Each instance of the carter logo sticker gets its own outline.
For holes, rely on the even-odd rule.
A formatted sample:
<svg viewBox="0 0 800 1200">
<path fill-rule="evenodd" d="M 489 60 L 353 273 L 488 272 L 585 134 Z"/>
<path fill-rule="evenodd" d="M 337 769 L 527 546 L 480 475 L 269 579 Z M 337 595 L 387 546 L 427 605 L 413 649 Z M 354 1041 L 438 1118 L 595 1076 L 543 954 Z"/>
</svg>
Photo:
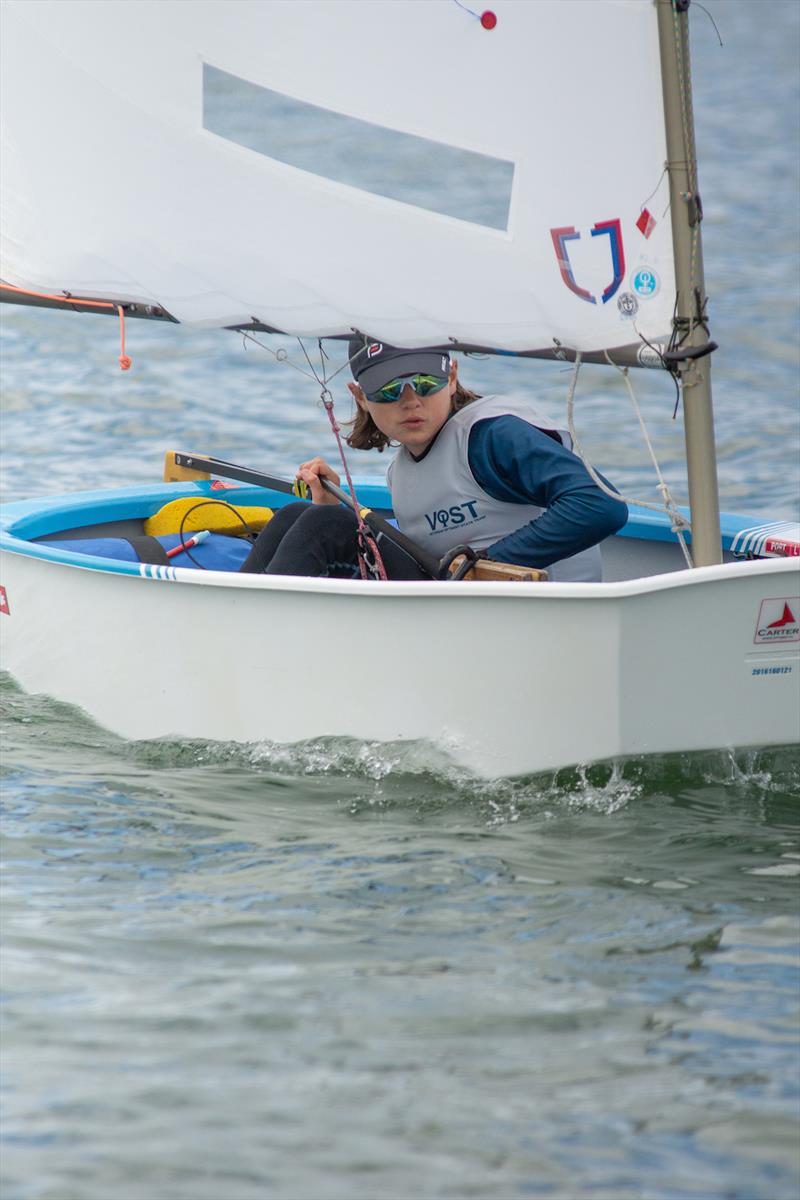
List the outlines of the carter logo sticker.
<svg viewBox="0 0 800 1200">
<path fill-rule="evenodd" d="M 800 641 L 800 596 L 790 598 L 771 598 L 762 600 L 756 625 L 754 640 L 754 644 L 782 644 Z"/>
</svg>

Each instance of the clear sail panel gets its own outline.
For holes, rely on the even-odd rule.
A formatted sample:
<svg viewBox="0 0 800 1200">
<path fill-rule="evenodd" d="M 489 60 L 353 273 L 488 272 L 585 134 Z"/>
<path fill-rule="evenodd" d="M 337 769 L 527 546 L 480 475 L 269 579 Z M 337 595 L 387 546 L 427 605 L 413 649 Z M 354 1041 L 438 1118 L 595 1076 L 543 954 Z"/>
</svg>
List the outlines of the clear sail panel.
<svg viewBox="0 0 800 1200">
<path fill-rule="evenodd" d="M 514 163 L 385 127 L 309 104 L 203 63 L 203 128 L 269 158 L 333 181 L 427 211 L 436 212 L 504 231 L 508 224 Z"/>
</svg>

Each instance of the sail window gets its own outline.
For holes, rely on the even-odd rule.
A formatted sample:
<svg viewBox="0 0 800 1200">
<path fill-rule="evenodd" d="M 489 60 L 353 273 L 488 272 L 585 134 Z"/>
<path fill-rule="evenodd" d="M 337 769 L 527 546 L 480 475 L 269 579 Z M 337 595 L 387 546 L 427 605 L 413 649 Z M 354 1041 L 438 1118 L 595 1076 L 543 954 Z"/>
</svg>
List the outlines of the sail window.
<svg viewBox="0 0 800 1200">
<path fill-rule="evenodd" d="M 507 230 L 514 171 L 514 163 L 340 114 L 255 84 L 205 63 L 203 67 L 203 125 L 206 130 L 280 162 L 371 193 L 498 230 Z"/>
</svg>

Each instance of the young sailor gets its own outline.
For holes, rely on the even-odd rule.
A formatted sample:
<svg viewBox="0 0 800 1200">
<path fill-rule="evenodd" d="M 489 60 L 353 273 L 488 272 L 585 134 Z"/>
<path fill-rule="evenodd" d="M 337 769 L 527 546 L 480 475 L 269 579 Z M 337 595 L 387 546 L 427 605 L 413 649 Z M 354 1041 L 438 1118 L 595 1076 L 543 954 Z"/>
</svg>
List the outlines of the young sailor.
<svg viewBox="0 0 800 1200">
<path fill-rule="evenodd" d="M 358 407 L 348 445 L 362 450 L 400 444 L 387 476 L 399 529 L 437 558 L 464 543 L 497 561 L 547 569 L 551 581 L 596 581 L 601 579 L 600 542 L 620 529 L 627 519 L 627 507 L 597 486 L 570 447 L 571 438 L 524 401 L 502 396 L 479 397 L 459 384 L 457 364 L 445 350 L 409 350 L 355 337 L 348 348 L 355 382 L 348 385 Z M 356 518 L 322 487 L 321 477 L 339 483 L 339 475 L 319 456 L 300 465 L 297 476 L 309 486 L 314 505 L 298 504 L 281 509 L 264 529 L 241 571 L 357 577 Z M 378 542 L 389 579 L 426 578 L 421 569 L 385 537 Z"/>
</svg>

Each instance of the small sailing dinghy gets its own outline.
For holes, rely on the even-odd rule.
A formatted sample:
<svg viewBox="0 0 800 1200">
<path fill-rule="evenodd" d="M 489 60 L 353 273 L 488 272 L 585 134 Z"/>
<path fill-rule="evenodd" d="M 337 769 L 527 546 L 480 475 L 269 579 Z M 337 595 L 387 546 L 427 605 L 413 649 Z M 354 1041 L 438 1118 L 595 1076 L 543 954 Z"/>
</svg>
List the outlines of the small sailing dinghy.
<svg viewBox="0 0 800 1200">
<path fill-rule="evenodd" d="M 3 48 L 2 299 L 12 302 L 325 341 L 332 360 L 355 330 L 396 345 L 568 360 L 575 364 L 570 405 L 582 361 L 668 369 L 683 393 L 690 506 L 679 511 L 664 488 L 665 511 L 633 506 L 627 526 L 603 544 L 603 583 L 447 578 L 418 583 L 247 575 L 236 572 L 248 545 L 236 536 L 292 497 L 290 485 L 189 453 L 171 454 L 164 483 L 15 501 L 3 512 L 0 545 L 2 664 L 25 687 L 81 706 L 102 724 L 133 739 L 167 736 L 289 743 L 323 736 L 434 741 L 483 776 L 510 775 L 624 755 L 788 743 L 800 727 L 800 531 L 793 526 L 719 514 L 710 387 L 711 343 L 704 288 L 688 54 L 688 0 L 496 0 L 482 13 L 456 1 L 208 0 L 178 4 L 5 0 Z M 390 495 L 375 484 L 359 490 L 359 504 L 390 520 Z M 611 61 L 636 102 L 622 107 L 606 80 Z M 398 73 L 418 62 L 426 86 L 398 86 Z M 489 643 L 495 669 L 485 671 L 475 647 Z M 307 686 L 310 667 L 336 690 Z M 380 659 L 355 647 L 386 647 Z"/>
</svg>

